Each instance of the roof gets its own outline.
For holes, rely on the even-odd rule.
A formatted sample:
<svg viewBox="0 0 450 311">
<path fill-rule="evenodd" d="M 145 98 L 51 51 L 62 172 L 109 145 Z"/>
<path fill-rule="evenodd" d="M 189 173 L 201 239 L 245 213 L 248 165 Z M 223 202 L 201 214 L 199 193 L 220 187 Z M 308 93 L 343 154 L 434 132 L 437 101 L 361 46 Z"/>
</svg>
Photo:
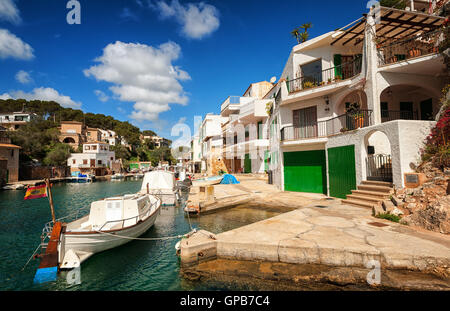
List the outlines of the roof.
<svg viewBox="0 0 450 311">
<path fill-rule="evenodd" d="M 76 121 L 62 121 L 59 123 L 64 124 L 83 124 L 82 122 Z"/>
<path fill-rule="evenodd" d="M 83 143 L 83 145 L 88 144 L 102 144 L 109 145 L 109 143 L 107 142 L 95 141 L 91 141 L 93 142 L 87 142 Z"/>
<path fill-rule="evenodd" d="M 396 40 L 411 36 L 423 31 L 432 31 L 442 26 L 445 22 L 445 18 L 440 16 L 431 15 L 419 12 L 402 10 L 393 8 L 381 7 L 381 18 L 380 23 L 376 25 L 376 30 L 377 38 L 381 39 L 380 44 L 381 44 L 388 40 L 394 39 Z M 343 45 L 357 45 L 363 42 L 366 22 L 366 18 L 362 18 L 355 23 L 348 25 L 347 29 L 341 29 L 342 33 L 337 35 L 331 45 L 339 42 Z"/>
<path fill-rule="evenodd" d="M 8 148 L 21 149 L 21 147 L 16 145 L 10 144 L 6 144 L 0 143 L 0 148 Z"/>
</svg>

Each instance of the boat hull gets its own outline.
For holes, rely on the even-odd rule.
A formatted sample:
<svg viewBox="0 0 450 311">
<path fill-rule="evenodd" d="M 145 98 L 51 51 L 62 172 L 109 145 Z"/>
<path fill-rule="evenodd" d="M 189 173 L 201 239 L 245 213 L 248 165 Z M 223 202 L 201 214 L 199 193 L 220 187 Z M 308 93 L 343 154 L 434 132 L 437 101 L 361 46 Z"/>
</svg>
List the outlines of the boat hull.
<svg viewBox="0 0 450 311">
<path fill-rule="evenodd" d="M 160 212 L 161 204 L 156 211 L 146 219 L 131 227 L 120 230 L 103 233 L 89 233 L 77 232 L 63 233 L 61 238 L 59 264 L 63 264 L 64 256 L 69 250 L 73 250 L 77 254 L 80 259 L 80 263 L 81 263 L 92 255 L 104 251 L 120 246 L 127 243 L 140 236 L 150 229 L 154 224 Z"/>
<path fill-rule="evenodd" d="M 195 187 L 202 187 L 219 184 L 222 182 L 222 178 L 218 179 L 213 179 L 209 180 L 205 179 L 201 180 L 193 180 L 192 182 L 192 186 Z"/>
</svg>

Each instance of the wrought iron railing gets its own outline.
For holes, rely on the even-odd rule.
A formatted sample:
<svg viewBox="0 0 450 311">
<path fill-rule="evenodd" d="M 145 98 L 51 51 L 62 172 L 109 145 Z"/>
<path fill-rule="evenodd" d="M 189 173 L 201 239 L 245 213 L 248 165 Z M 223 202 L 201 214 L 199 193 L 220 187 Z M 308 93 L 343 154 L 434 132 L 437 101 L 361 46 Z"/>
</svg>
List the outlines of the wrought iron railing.
<svg viewBox="0 0 450 311">
<path fill-rule="evenodd" d="M 418 111 L 403 111 L 385 110 L 381 110 L 381 116 L 382 122 L 387 122 L 395 120 L 419 120 L 418 113 Z"/>
<path fill-rule="evenodd" d="M 347 113 L 325 121 L 319 121 L 313 124 L 302 126 L 287 126 L 281 129 L 281 141 L 298 140 L 325 137 L 365 127 L 372 125 L 372 110 L 361 110 L 357 113 Z"/>
<path fill-rule="evenodd" d="M 430 32 L 412 36 L 399 40 L 387 40 L 383 42 L 378 47 L 378 51 L 379 65 L 381 66 L 395 63 L 418 57 L 439 53 L 439 48 L 438 48 L 442 31 L 441 29 Z"/>
<path fill-rule="evenodd" d="M 393 182 L 392 165 L 392 160 L 390 155 L 377 154 L 379 155 L 370 155 L 366 158 L 367 176 L 367 180 L 382 181 Z"/>
<path fill-rule="evenodd" d="M 289 93 L 293 93 L 305 90 L 316 87 L 323 86 L 351 78 L 357 75 L 361 72 L 362 64 L 362 56 L 358 54 L 352 61 L 333 67 L 324 70 L 315 74 L 300 77 L 286 82 Z"/>
</svg>

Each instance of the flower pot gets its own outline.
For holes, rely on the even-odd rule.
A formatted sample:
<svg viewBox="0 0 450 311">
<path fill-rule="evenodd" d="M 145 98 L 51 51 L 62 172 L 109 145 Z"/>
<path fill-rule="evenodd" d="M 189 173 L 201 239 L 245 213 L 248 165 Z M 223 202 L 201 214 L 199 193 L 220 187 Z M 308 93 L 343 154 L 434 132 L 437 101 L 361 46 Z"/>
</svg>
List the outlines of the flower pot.
<svg viewBox="0 0 450 311">
<path fill-rule="evenodd" d="M 355 118 L 355 129 L 360 128 L 362 128 L 364 124 L 364 117 L 360 116 L 356 117 Z"/>
</svg>

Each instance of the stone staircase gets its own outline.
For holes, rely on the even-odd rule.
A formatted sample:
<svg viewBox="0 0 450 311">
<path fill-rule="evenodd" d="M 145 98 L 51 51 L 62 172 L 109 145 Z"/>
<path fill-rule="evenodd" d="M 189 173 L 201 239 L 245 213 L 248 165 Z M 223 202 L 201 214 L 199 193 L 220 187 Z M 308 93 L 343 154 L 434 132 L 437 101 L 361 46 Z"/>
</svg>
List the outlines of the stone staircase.
<svg viewBox="0 0 450 311">
<path fill-rule="evenodd" d="M 393 184 L 389 182 L 375 181 L 363 181 L 362 184 L 357 187 L 357 190 L 352 190 L 352 194 L 347 195 L 346 199 L 341 201 L 343 204 L 347 204 L 360 207 L 373 208 L 373 206 L 381 204 L 383 200 L 389 199 L 391 194 L 393 193 Z"/>
</svg>

